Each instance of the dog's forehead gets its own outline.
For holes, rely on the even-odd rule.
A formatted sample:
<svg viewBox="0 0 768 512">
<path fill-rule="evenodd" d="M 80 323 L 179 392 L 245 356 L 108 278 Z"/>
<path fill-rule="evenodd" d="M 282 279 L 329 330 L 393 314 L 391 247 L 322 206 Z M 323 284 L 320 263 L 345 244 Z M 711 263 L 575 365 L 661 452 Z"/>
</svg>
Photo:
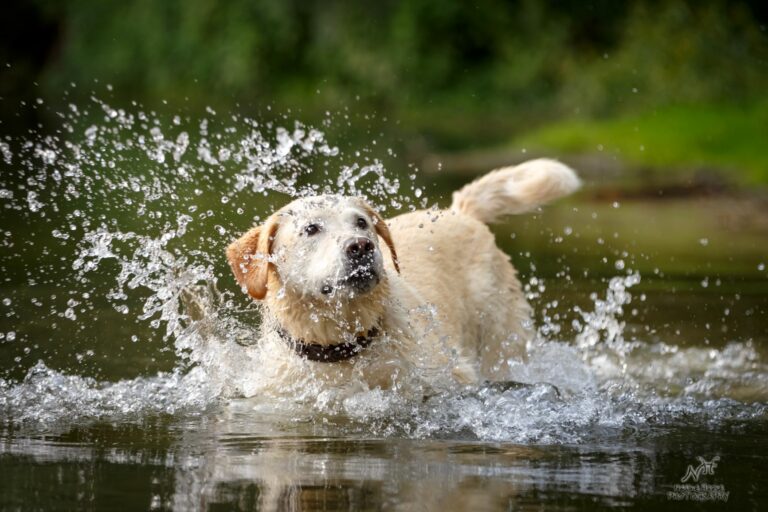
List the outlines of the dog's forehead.
<svg viewBox="0 0 768 512">
<path fill-rule="evenodd" d="M 326 218 L 331 218 L 352 210 L 359 212 L 363 211 L 359 200 L 351 197 L 330 195 L 325 195 L 298 199 L 285 206 L 279 214 L 283 217 L 289 219 L 295 222 L 300 222 L 306 220 Z"/>
</svg>

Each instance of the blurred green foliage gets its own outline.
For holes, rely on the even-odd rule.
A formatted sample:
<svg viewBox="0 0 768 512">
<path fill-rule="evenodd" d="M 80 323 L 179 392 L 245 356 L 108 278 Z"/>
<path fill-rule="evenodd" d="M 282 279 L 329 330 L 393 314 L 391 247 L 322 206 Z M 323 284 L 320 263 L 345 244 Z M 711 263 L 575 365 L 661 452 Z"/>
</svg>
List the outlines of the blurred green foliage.
<svg viewBox="0 0 768 512">
<path fill-rule="evenodd" d="M 365 2 L 346 0 L 231 0 L 223 3 L 210 0 L 140 0 L 128 2 L 36 0 L 50 20 L 60 24 L 61 34 L 57 50 L 44 73 L 49 88 L 94 77 L 110 82 L 125 95 L 153 99 L 217 95 L 238 100 L 282 98 L 303 103 L 319 87 L 345 99 L 358 95 L 390 106 L 429 101 L 474 103 L 480 106 L 513 106 L 522 102 L 558 103 L 561 110 L 601 113 L 662 102 L 699 101 L 761 94 L 768 84 L 766 35 L 743 4 L 724 2 L 638 2 L 617 6 L 617 2 L 550 2 L 486 0 L 471 2 L 432 0 Z"/>
<path fill-rule="evenodd" d="M 424 0 L 364 2 L 351 0 L 144 0 L 122 1 L 86 0 L 36 0 L 5 8 L 21 19 L 5 22 L 2 55 L 17 71 L 0 70 L 7 112 L 7 99 L 37 93 L 50 101 L 61 100 L 63 90 L 71 90 L 70 96 L 90 96 L 93 80 L 114 86 L 115 96 L 154 107 L 180 104 L 257 110 L 271 104 L 276 109 L 300 109 L 304 119 L 313 123 L 330 110 L 352 108 L 399 120 L 406 136 L 418 134 L 430 148 L 439 150 L 498 144 L 523 131 L 557 120 L 615 118 L 680 105 L 740 105 L 743 110 L 765 98 L 768 87 L 768 8 L 762 1 L 686 0 L 584 1 Z M 42 57 L 31 49 L 48 43 Z M 40 90 L 29 91 L 32 80 L 41 83 Z"/>
<path fill-rule="evenodd" d="M 691 172 L 712 171 L 729 172 L 731 182 L 744 185 L 768 182 L 768 101 L 748 106 L 730 105 L 705 105 L 668 107 L 616 119 L 590 120 L 570 120 L 542 127 L 518 138 L 513 144 L 517 147 L 536 150 L 556 151 L 565 154 L 599 152 L 632 164 L 644 173 L 638 181 L 663 183 L 668 174 L 678 178 L 695 179 Z M 664 170 L 664 175 L 659 175 L 659 170 Z"/>
</svg>

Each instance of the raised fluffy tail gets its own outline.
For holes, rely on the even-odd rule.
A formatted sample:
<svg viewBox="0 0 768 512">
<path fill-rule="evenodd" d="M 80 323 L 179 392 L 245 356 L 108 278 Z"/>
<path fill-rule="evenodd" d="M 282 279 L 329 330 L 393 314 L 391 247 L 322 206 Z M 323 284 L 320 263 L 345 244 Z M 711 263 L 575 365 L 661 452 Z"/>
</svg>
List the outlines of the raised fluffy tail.
<svg viewBox="0 0 768 512">
<path fill-rule="evenodd" d="M 536 159 L 518 165 L 495 170 L 472 182 L 453 194 L 452 210 L 470 215 L 486 223 L 493 223 L 505 216 L 528 212 L 543 204 L 547 203 L 576 191 L 580 186 L 580 181 L 574 171 L 562 163 L 548 159 Z"/>
</svg>

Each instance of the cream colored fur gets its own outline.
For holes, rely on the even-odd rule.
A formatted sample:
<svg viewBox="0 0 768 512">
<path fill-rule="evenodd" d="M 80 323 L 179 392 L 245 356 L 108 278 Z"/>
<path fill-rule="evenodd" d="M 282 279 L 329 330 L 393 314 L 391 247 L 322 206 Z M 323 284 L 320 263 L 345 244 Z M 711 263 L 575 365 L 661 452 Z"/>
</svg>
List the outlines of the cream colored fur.
<svg viewBox="0 0 768 512">
<path fill-rule="evenodd" d="M 425 391 L 458 383 L 466 384 L 507 378 L 508 363 L 525 359 L 525 347 L 533 332 L 531 312 L 508 256 L 499 249 L 487 225 L 506 215 L 525 212 L 576 190 L 580 181 L 569 167 L 551 160 L 536 160 L 494 171 L 454 193 L 452 206 L 447 210 L 409 212 L 384 222 L 362 199 L 337 196 L 298 199 L 273 214 L 263 227 L 252 229 L 227 249 L 228 259 L 241 286 L 263 304 L 264 317 L 261 348 L 267 356 L 259 359 L 270 366 L 260 392 L 288 392 L 309 378 L 328 387 L 347 385 L 354 381 L 367 388 L 399 386 L 405 375 L 419 375 Z M 340 286 L 327 296 L 320 293 L 323 283 L 335 283 L 344 274 L 344 241 L 357 236 L 368 237 L 375 242 L 375 266 L 381 281 L 370 291 L 360 294 Z M 278 325 L 295 338 L 322 344 L 334 344 L 376 326 L 383 335 L 351 360 L 334 363 L 311 362 L 300 358 L 276 332 Z M 308 222 L 322 226 L 321 233 L 310 237 L 304 233 Z M 361 217 L 369 224 L 365 230 L 355 224 Z"/>
<path fill-rule="evenodd" d="M 498 169 L 489 173 L 454 193 L 451 209 L 470 215 L 485 223 L 494 223 L 504 216 L 525 213 L 539 206 L 571 193 L 579 188 L 581 182 L 571 169 L 559 162 L 548 159 L 536 159 L 515 166 Z"/>
</svg>

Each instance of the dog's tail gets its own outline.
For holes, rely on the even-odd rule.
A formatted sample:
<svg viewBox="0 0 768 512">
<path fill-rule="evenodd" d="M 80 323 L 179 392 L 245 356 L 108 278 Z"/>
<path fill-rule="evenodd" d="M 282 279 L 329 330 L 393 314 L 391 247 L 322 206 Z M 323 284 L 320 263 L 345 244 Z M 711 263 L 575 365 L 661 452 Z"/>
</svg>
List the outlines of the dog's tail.
<svg viewBox="0 0 768 512">
<path fill-rule="evenodd" d="M 546 159 L 536 159 L 518 165 L 495 170 L 472 182 L 453 194 L 451 209 L 474 217 L 485 223 L 493 223 L 508 215 L 524 213 L 532 210 L 539 206 L 576 191 L 580 186 L 580 180 L 572 169 L 557 161 Z"/>
</svg>

